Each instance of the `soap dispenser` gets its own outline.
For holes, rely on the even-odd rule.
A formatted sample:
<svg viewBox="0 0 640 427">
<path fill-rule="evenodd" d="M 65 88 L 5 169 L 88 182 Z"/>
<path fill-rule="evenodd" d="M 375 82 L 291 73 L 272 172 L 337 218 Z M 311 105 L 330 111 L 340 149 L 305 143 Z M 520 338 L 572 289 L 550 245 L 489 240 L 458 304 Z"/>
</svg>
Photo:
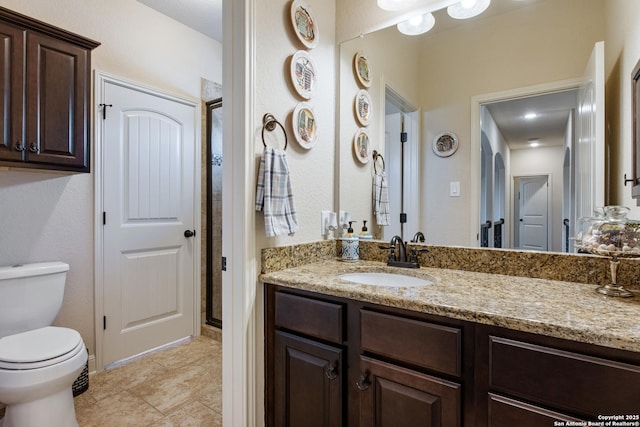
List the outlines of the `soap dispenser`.
<svg viewBox="0 0 640 427">
<path fill-rule="evenodd" d="M 366 226 L 367 221 L 365 220 L 363 220 L 363 226 L 361 231 L 358 237 L 359 237 L 360 240 L 372 240 L 373 238 L 371 234 Z"/>
<path fill-rule="evenodd" d="M 342 238 L 342 261 L 359 261 L 359 241 L 358 237 L 354 232 L 352 225 L 353 221 L 349 221 L 349 226 L 346 234 Z"/>
</svg>

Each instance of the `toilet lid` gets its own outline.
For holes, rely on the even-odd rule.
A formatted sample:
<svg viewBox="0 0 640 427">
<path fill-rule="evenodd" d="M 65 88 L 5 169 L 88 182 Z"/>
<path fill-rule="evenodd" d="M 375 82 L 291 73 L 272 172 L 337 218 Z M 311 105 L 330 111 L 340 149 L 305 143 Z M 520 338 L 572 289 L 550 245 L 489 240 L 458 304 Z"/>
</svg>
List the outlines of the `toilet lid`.
<svg viewBox="0 0 640 427">
<path fill-rule="evenodd" d="M 50 326 L 0 338 L 0 368 L 9 369 L 32 369 L 52 365 L 66 359 L 76 353 L 78 348 L 83 346 L 83 342 L 79 333 L 73 329 Z"/>
</svg>

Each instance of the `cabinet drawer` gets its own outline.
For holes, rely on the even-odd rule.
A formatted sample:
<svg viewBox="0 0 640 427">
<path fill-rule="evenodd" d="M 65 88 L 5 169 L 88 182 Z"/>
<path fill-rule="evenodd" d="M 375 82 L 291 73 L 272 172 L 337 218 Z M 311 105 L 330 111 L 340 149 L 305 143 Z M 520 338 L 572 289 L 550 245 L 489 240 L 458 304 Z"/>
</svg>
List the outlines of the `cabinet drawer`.
<svg viewBox="0 0 640 427">
<path fill-rule="evenodd" d="M 490 336 L 490 389 L 569 412 L 594 416 L 601 414 L 624 414 L 637 413 L 640 396 L 640 366 L 632 365 L 586 355 L 493 336 Z"/>
<path fill-rule="evenodd" d="M 460 329 L 396 316 L 361 310 L 361 349 L 436 371 L 457 376 L 461 376 L 461 341 L 462 335 Z"/>
<path fill-rule="evenodd" d="M 278 292 L 275 295 L 275 326 L 284 328 L 318 338 L 340 344 L 343 340 L 343 307 L 342 305 L 284 293 Z"/>
<path fill-rule="evenodd" d="M 511 427 L 515 426 L 522 427 L 554 426 L 554 421 L 582 421 L 557 412 L 551 411 L 501 396 L 489 394 L 489 417 L 488 426 L 493 427 Z"/>
</svg>

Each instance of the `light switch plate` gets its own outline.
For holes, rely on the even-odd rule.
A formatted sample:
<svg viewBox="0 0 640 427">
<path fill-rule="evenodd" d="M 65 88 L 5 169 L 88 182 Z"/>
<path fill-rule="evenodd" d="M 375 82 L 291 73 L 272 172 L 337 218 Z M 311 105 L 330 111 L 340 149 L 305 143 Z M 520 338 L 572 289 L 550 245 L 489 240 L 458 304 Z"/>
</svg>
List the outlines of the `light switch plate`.
<svg viewBox="0 0 640 427">
<path fill-rule="evenodd" d="M 450 182 L 450 196 L 453 197 L 459 197 L 460 195 L 460 182 Z"/>
</svg>

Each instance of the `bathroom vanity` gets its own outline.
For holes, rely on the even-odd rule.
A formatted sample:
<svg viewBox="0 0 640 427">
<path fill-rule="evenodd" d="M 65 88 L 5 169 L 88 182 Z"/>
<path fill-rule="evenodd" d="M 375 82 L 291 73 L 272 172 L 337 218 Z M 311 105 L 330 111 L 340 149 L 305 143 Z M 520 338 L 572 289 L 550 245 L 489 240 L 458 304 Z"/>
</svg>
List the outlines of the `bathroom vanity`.
<svg viewBox="0 0 640 427">
<path fill-rule="evenodd" d="M 403 273 L 435 279 L 432 285 L 406 288 L 355 284 L 340 279 L 340 274 L 363 271 L 398 272 L 379 262 L 363 261 L 353 264 L 324 261 L 261 275 L 265 285 L 266 384 L 267 426 L 347 426 L 553 426 L 555 421 L 597 420 L 603 416 L 618 415 L 629 421 L 640 421 L 640 302 L 637 298 L 622 300 L 597 295 L 590 285 L 557 281 L 429 268 Z"/>
</svg>

